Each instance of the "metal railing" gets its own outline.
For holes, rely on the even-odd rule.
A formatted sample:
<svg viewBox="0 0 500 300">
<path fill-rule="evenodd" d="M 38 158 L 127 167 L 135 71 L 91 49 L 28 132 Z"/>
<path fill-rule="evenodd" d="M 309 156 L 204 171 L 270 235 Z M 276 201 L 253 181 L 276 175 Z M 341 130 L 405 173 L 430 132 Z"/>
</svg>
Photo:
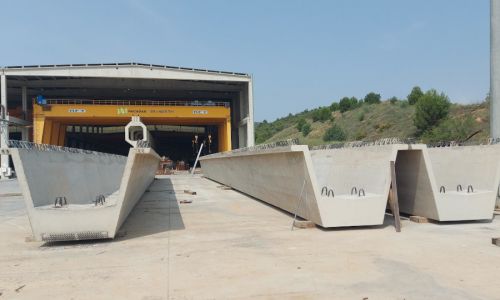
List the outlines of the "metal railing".
<svg viewBox="0 0 500 300">
<path fill-rule="evenodd" d="M 464 142 L 458 141 L 443 141 L 432 143 L 427 144 L 428 148 L 445 147 L 470 146 L 489 145 L 491 145 L 500 144 L 500 138 L 487 138 L 489 139 L 485 139 L 474 141 L 468 141 Z"/>
<path fill-rule="evenodd" d="M 400 144 L 415 144 L 417 140 L 408 138 L 404 139 L 400 138 L 384 138 L 373 141 L 362 141 L 342 142 L 331 144 L 322 145 L 309 147 L 311 151 L 312 150 L 324 150 L 331 149 L 352 148 L 362 147 L 375 146 L 391 145 Z"/>
<path fill-rule="evenodd" d="M 64 105 L 100 105 L 143 106 L 194 106 L 217 107 L 230 107 L 230 102 L 214 101 L 202 101 L 198 100 L 190 101 L 184 101 L 176 100 L 172 101 L 166 100 L 149 100 L 145 99 L 137 100 L 128 100 L 86 99 L 46 99 L 46 102 L 49 106 L 50 104 L 57 105 L 55 104 Z"/>
<path fill-rule="evenodd" d="M 254 146 L 241 148 L 228 151 L 211 154 L 210 153 L 209 157 L 214 157 L 223 156 L 227 154 L 230 154 L 248 152 L 266 150 L 272 149 L 289 147 L 294 145 L 298 145 L 299 143 L 299 139 L 295 138 L 296 139 L 290 139 L 266 144 L 262 144 Z"/>
<path fill-rule="evenodd" d="M 424 144 L 429 148 L 442 147 L 472 146 L 481 145 L 492 145 L 500 143 L 500 138 L 492 139 L 492 138 L 474 141 L 461 142 L 459 141 L 443 141 L 431 143 L 426 144 L 419 141 L 413 138 L 384 138 L 379 140 L 371 141 L 362 141 L 342 142 L 324 145 L 308 147 L 312 150 L 325 150 L 330 149 L 351 148 L 373 146 L 378 146 L 400 144 Z"/>
<path fill-rule="evenodd" d="M 413 138 L 384 138 L 372 141 L 362 141 L 342 142 L 316 146 L 309 146 L 309 150 L 324 150 L 333 149 L 352 148 L 376 146 L 403 144 L 411 145 L 420 143 L 419 141 Z M 215 157 L 222 156 L 226 154 L 238 153 L 263 150 L 284 147 L 288 147 L 294 145 L 299 145 L 299 139 L 295 138 L 296 139 L 290 139 L 267 144 L 263 144 L 250 147 L 241 148 L 229 151 L 212 154 L 209 157 Z M 493 139 L 489 138 L 489 139 L 477 141 L 459 142 L 451 142 L 449 141 L 436 143 L 426 144 L 429 148 L 438 147 L 470 146 L 477 145 L 489 145 L 500 144 L 500 139 Z"/>
<path fill-rule="evenodd" d="M 48 152 L 61 152 L 74 153 L 94 155 L 110 156 L 115 157 L 124 158 L 124 156 L 115 154 L 99 152 L 95 151 L 60 146 L 45 144 L 39 144 L 31 142 L 15 140 L 9 140 L 7 144 L 9 148 L 27 149 L 28 150 Z"/>
</svg>

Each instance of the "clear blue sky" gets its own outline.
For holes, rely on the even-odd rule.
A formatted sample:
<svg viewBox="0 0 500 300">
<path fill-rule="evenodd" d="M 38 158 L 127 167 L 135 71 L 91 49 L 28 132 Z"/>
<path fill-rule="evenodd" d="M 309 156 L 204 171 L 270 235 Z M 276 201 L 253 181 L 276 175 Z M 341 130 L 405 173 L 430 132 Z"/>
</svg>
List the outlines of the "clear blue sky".
<svg viewBox="0 0 500 300">
<path fill-rule="evenodd" d="M 489 0 L 382 0 L 274 1 L 142 1 L 138 0 L 108 1 L 20 1 L 0 0 L 0 65 L 118 62 L 134 61 L 148 63 L 224 70 L 251 73 L 254 79 L 255 115 L 257 121 L 268 120 L 322 105 L 328 105 L 344 96 L 362 97 L 371 90 L 380 93 L 384 99 L 393 96 L 405 98 L 412 86 L 419 85 L 424 89 L 435 88 L 448 94 L 454 102 L 466 103 L 482 101 L 489 90 Z"/>
</svg>

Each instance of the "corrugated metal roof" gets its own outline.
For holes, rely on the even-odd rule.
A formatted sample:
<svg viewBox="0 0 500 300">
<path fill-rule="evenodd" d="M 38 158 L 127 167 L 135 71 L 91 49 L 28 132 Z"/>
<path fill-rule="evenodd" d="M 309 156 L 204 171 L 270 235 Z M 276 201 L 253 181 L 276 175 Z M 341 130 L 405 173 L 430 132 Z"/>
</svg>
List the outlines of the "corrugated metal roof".
<svg viewBox="0 0 500 300">
<path fill-rule="evenodd" d="M 152 64 L 148 64 L 133 62 L 126 63 L 102 63 L 80 64 L 66 64 L 44 65 L 34 65 L 14 66 L 10 66 L 0 67 L 0 69 L 22 69 L 45 68 L 66 68 L 97 67 L 105 67 L 128 66 L 136 66 L 161 69 L 180 70 L 190 71 L 197 72 L 203 72 L 217 74 L 233 75 L 242 76 L 248 76 L 250 75 L 245 73 L 222 71 L 205 69 L 193 68 L 179 67 L 164 65 Z"/>
</svg>

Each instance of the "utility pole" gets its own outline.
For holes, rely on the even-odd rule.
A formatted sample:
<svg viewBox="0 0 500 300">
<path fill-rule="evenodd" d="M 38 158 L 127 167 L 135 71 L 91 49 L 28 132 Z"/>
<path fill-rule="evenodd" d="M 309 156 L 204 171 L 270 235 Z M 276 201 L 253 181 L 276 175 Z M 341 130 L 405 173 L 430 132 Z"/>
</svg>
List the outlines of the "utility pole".
<svg viewBox="0 0 500 300">
<path fill-rule="evenodd" d="M 500 138 L 500 0 L 490 0 L 490 138 Z"/>
</svg>

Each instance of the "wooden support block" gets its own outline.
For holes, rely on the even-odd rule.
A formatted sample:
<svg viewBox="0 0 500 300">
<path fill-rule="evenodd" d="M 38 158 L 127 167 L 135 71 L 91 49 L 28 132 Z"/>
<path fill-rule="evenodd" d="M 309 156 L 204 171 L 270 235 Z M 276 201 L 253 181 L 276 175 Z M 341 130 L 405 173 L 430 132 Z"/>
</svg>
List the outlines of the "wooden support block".
<svg viewBox="0 0 500 300">
<path fill-rule="evenodd" d="M 421 216 L 413 216 L 413 215 L 409 217 L 410 221 L 417 223 L 429 223 L 430 221 L 429 219 Z"/>
<path fill-rule="evenodd" d="M 389 193 L 388 201 L 390 209 L 391 210 L 394 217 L 394 223 L 396 232 L 401 232 L 401 225 L 399 209 L 399 204 L 397 186 L 396 179 L 395 164 L 394 160 L 390 162 L 391 178 L 391 187 Z"/>
<path fill-rule="evenodd" d="M 311 221 L 305 220 L 295 220 L 294 223 L 294 227 L 305 229 L 308 228 L 315 228 L 316 226 L 316 224 Z"/>
<path fill-rule="evenodd" d="M 500 237 L 495 237 L 497 238 L 492 238 L 492 244 L 498 246 L 500 246 Z"/>
</svg>

